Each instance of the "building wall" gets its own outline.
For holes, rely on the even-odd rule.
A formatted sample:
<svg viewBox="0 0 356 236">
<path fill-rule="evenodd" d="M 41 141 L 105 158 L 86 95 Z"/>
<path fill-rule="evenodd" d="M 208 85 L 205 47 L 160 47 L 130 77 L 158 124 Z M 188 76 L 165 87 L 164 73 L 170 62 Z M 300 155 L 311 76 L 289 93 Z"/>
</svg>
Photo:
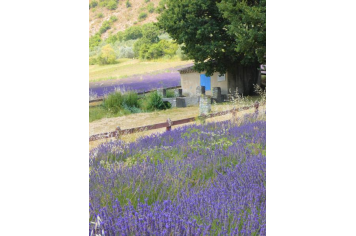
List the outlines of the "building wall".
<svg viewBox="0 0 356 236">
<path fill-rule="evenodd" d="M 181 85 L 183 90 L 183 94 L 189 94 L 187 95 L 192 96 L 196 95 L 196 88 L 201 85 L 200 84 L 200 74 L 202 73 L 193 72 L 191 73 L 187 73 L 181 74 Z M 221 93 L 223 94 L 227 94 L 228 92 L 228 75 L 225 76 L 225 81 L 218 81 L 218 77 L 219 73 L 217 72 L 211 76 L 211 89 L 210 91 L 206 91 L 206 95 L 212 95 L 212 91 L 213 87 L 220 87 L 221 89 Z"/>
<path fill-rule="evenodd" d="M 220 87 L 221 89 L 221 93 L 224 94 L 228 94 L 228 77 L 226 73 L 225 77 L 225 81 L 218 81 L 218 77 L 220 73 L 216 72 L 211 77 L 211 88 L 216 87 Z M 211 94 L 206 94 L 208 95 L 212 95 L 212 92 L 213 91 L 209 91 Z"/>
</svg>

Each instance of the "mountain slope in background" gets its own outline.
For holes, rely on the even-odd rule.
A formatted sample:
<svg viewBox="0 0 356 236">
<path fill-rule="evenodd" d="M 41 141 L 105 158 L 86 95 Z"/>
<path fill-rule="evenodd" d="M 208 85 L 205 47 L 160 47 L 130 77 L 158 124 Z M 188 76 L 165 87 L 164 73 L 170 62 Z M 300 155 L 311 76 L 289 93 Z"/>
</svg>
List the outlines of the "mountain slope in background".
<svg viewBox="0 0 356 236">
<path fill-rule="evenodd" d="M 119 0 L 117 5 L 117 9 L 113 10 L 110 10 L 106 7 L 102 7 L 99 5 L 93 8 L 89 9 L 89 37 L 96 34 L 99 30 L 103 22 L 110 19 L 111 15 L 117 17 L 116 21 L 112 23 L 111 29 L 102 34 L 103 39 L 107 38 L 111 34 L 115 34 L 120 31 L 123 31 L 128 28 L 134 25 L 140 25 L 148 23 L 157 21 L 157 16 L 159 15 L 156 11 L 156 9 L 159 5 L 160 0 L 128 0 L 131 6 L 127 7 L 126 0 Z M 138 16 L 142 13 L 147 13 L 147 18 L 140 20 Z M 150 7 L 152 12 L 152 7 L 153 5 L 155 10 L 151 14 L 149 11 Z M 101 0 L 96 0 L 99 4 Z M 93 1 L 91 0 L 90 3 Z"/>
</svg>

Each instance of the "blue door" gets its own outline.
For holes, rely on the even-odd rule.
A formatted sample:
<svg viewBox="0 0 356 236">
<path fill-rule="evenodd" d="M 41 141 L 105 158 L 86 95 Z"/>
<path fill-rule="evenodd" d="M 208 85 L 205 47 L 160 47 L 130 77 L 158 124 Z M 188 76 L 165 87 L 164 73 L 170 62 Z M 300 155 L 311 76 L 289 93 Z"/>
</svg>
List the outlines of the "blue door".
<svg viewBox="0 0 356 236">
<path fill-rule="evenodd" d="M 210 91 L 211 89 L 211 78 L 205 75 L 206 74 L 201 74 L 200 77 L 200 84 L 201 86 L 205 86 L 205 91 Z"/>
</svg>

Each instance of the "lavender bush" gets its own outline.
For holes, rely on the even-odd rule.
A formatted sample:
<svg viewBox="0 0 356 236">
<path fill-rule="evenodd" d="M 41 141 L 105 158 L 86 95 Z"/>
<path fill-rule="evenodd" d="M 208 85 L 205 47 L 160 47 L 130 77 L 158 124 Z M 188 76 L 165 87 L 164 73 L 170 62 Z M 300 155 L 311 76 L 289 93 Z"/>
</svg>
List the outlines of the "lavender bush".
<svg viewBox="0 0 356 236">
<path fill-rule="evenodd" d="M 89 177 L 90 193 L 89 206 L 90 220 L 89 227 L 90 233 L 97 233 L 108 235 L 266 235 L 266 160 L 265 156 L 266 144 L 266 123 L 264 118 L 254 114 L 244 118 L 238 126 L 236 122 L 228 121 L 203 125 L 191 125 L 175 129 L 169 132 L 143 137 L 132 143 L 117 141 L 106 143 L 90 151 L 90 170 Z"/>
</svg>

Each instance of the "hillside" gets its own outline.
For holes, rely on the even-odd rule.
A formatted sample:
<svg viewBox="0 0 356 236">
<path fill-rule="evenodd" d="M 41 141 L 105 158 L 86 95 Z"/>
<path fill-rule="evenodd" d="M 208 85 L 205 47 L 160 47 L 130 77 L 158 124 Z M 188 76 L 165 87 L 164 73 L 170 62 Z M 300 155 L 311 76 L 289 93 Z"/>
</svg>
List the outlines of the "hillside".
<svg viewBox="0 0 356 236">
<path fill-rule="evenodd" d="M 101 38 L 106 39 L 110 34 L 114 34 L 120 31 L 123 31 L 131 26 L 136 25 L 141 25 L 152 22 L 156 22 L 158 14 L 157 9 L 161 0 L 117 0 L 90 0 L 89 19 L 89 37 L 94 35 L 98 32 L 104 21 L 108 20 L 113 16 L 118 19 L 112 23 L 111 29 L 102 34 Z M 117 8 L 113 10 L 109 10 L 110 7 L 114 8 L 115 6 L 115 1 L 117 5 Z M 113 7 L 109 4 L 114 4 L 114 7 Z M 141 13 L 141 21 L 139 17 Z M 131 5 L 130 8 L 126 6 Z M 147 17 L 144 16 L 146 12 Z"/>
</svg>

